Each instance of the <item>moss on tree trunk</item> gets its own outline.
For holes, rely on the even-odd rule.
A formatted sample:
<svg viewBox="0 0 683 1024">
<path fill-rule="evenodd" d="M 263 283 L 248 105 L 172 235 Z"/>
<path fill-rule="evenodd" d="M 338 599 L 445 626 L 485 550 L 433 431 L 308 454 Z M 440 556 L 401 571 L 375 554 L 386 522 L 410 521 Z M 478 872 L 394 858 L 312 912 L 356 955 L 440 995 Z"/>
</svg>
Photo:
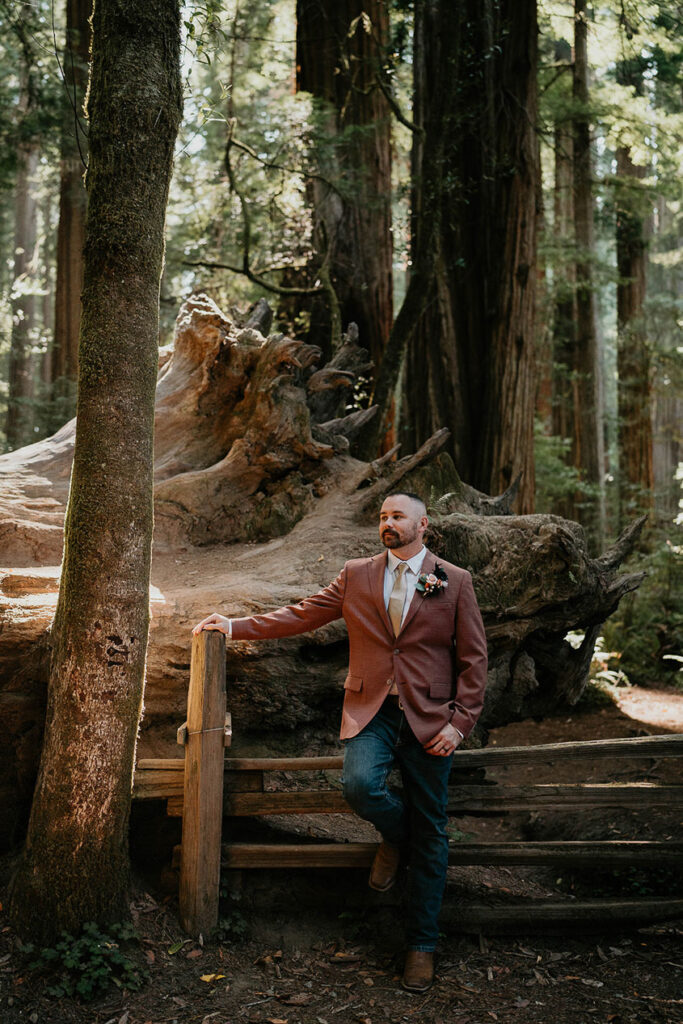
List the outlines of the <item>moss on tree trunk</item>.
<svg viewBox="0 0 683 1024">
<path fill-rule="evenodd" d="M 128 880 L 127 829 L 136 738 L 141 709 L 149 618 L 148 593 L 153 518 L 152 503 L 153 414 L 157 365 L 159 284 L 163 257 L 163 229 L 173 150 L 181 113 L 179 0 L 97 0 L 94 11 L 92 64 L 88 103 L 90 155 L 82 321 L 80 330 L 78 424 L 66 526 L 63 571 L 55 621 L 45 738 L 26 847 L 12 890 L 11 917 L 19 931 L 44 941 L 63 929 L 76 929 L 89 919 L 104 923 L 125 915 Z"/>
</svg>

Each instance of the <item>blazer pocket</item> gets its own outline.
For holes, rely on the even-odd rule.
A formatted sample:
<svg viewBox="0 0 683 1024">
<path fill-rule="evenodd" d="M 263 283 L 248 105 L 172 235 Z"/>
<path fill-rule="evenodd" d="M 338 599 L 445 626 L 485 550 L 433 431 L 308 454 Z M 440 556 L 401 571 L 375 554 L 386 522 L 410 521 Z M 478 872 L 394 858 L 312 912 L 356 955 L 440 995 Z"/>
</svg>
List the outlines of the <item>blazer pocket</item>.
<svg viewBox="0 0 683 1024">
<path fill-rule="evenodd" d="M 362 690 L 363 682 L 362 677 L 348 675 L 345 680 L 344 685 L 344 689 L 358 692 Z"/>
<path fill-rule="evenodd" d="M 451 698 L 452 692 L 452 684 L 448 681 L 441 681 L 437 682 L 429 682 L 429 696 L 433 699 L 443 699 L 447 700 Z"/>
</svg>

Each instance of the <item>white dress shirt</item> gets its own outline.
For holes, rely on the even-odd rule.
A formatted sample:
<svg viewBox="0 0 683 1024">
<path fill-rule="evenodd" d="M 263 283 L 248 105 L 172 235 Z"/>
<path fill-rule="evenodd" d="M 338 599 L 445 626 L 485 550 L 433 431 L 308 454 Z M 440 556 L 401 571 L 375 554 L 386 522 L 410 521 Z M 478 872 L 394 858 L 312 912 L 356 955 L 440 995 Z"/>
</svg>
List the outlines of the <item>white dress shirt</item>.
<svg viewBox="0 0 683 1024">
<path fill-rule="evenodd" d="M 424 545 L 418 553 L 404 563 L 407 567 L 405 572 L 406 588 L 406 596 L 401 621 L 403 622 L 415 593 L 416 587 L 426 552 Z M 395 574 L 396 567 L 402 562 L 389 548 L 384 580 L 384 598 L 385 606 L 388 610 L 391 593 L 396 579 Z"/>
</svg>

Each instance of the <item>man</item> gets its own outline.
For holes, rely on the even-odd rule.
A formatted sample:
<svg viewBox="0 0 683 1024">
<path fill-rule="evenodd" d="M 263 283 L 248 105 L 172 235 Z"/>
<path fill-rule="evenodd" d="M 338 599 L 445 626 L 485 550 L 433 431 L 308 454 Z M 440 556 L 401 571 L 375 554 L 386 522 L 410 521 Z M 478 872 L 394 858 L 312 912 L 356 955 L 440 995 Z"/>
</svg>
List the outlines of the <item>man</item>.
<svg viewBox="0 0 683 1024">
<path fill-rule="evenodd" d="M 369 878 L 370 887 L 383 892 L 393 885 L 402 855 L 409 854 L 409 883 L 406 960 L 402 984 L 409 991 L 423 992 L 433 983 L 433 960 L 438 934 L 438 916 L 445 886 L 448 859 L 447 818 L 448 777 L 454 750 L 471 731 L 481 711 L 486 680 L 487 660 L 484 628 L 468 572 L 449 563 L 440 562 L 422 544 L 428 524 L 425 505 L 418 495 L 406 491 L 389 495 L 382 505 L 379 521 L 380 538 L 387 551 L 373 557 L 350 560 L 330 586 L 297 604 L 265 614 L 231 620 L 213 613 L 193 629 L 219 629 L 235 640 L 282 637 L 306 632 L 343 616 L 346 622 L 350 648 L 349 673 L 345 681 L 341 733 L 345 746 L 343 780 L 345 798 L 359 815 L 373 823 L 383 836 Z M 403 796 L 387 788 L 387 776 L 395 764 L 402 775 Z"/>
</svg>

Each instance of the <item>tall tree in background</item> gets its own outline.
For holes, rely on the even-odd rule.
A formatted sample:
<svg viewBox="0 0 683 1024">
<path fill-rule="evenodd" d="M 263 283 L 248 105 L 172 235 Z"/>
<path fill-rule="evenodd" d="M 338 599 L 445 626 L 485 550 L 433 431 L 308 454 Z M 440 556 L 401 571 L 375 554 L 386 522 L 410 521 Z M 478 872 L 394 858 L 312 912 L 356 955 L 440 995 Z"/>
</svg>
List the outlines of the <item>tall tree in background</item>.
<svg viewBox="0 0 683 1024">
<path fill-rule="evenodd" d="M 598 336 L 593 273 L 594 249 L 593 200 L 593 179 L 591 149 L 587 41 L 588 29 L 586 0 L 574 0 L 574 57 L 573 80 L 574 115 L 573 142 L 573 196 L 576 251 L 576 343 L 573 369 L 576 382 L 574 393 L 574 429 L 572 435 L 572 461 L 594 493 L 581 517 L 596 548 L 601 550 L 605 533 L 605 504 L 604 487 L 605 465 L 604 424 L 604 402 L 602 376 L 602 355 Z"/>
<path fill-rule="evenodd" d="M 52 659 L 44 744 L 25 851 L 12 888 L 10 911 L 17 930 L 46 942 L 64 929 L 78 929 L 85 921 L 105 922 L 125 917 L 129 867 L 127 830 L 136 739 L 141 709 L 149 617 L 148 604 L 152 525 L 153 412 L 157 371 L 159 282 L 162 268 L 164 221 L 174 144 L 181 116 L 179 0 L 97 0 L 94 9 L 92 67 L 88 106 L 90 129 L 89 205 L 86 232 L 79 370 L 78 421 L 60 590 L 52 637 Z"/>
<path fill-rule="evenodd" d="M 618 426 L 620 518 L 623 524 L 637 511 L 651 509 L 654 490 L 650 352 L 644 317 L 644 303 L 646 292 L 647 250 L 650 218 L 647 193 L 642 184 L 648 169 L 634 164 L 628 146 L 620 146 L 617 151 L 616 215 L 617 266 L 619 277 L 617 288 L 618 367 Z"/>
<path fill-rule="evenodd" d="M 388 38 L 388 0 L 297 0 L 297 89 L 309 92 L 321 102 L 319 127 L 328 138 L 319 145 L 322 173 L 340 186 L 338 191 L 318 180 L 311 187 L 314 222 L 314 243 L 318 254 L 312 271 L 317 274 L 324 263 L 337 297 L 342 326 L 354 321 L 358 324 L 361 344 L 368 348 L 375 365 L 379 365 L 393 321 L 391 213 L 391 111 L 379 83 L 381 64 Z M 310 340 L 329 350 L 330 310 L 320 299 L 312 304 Z"/>
<path fill-rule="evenodd" d="M 566 65 L 566 72 L 560 72 L 554 89 L 562 101 L 554 127 L 553 245 L 558 248 L 554 277 L 552 329 L 553 370 L 552 433 L 563 439 L 569 439 L 573 433 L 573 419 L 577 400 L 576 393 L 577 379 L 573 372 L 576 337 L 576 290 L 573 189 L 573 134 L 568 112 L 570 107 L 572 62 L 571 46 L 564 39 L 555 43 L 555 62 Z M 571 517 L 575 516 L 574 504 L 569 495 L 562 497 L 562 507 L 555 510 Z"/>
<path fill-rule="evenodd" d="M 51 354 L 51 375 L 54 386 L 53 397 L 55 405 L 52 425 L 55 430 L 72 415 L 75 407 L 78 370 L 78 341 L 83 270 L 83 253 L 85 233 L 86 193 L 84 181 L 84 162 L 87 152 L 87 140 L 82 123 L 90 43 L 90 18 L 93 0 L 66 0 L 66 43 L 62 61 L 66 94 L 63 104 L 63 119 L 61 135 L 59 212 L 55 298 L 54 339 Z"/>
<path fill-rule="evenodd" d="M 20 447 L 32 441 L 33 413 L 33 376 L 32 353 L 37 331 L 37 281 L 35 264 L 37 235 L 37 205 L 32 183 L 37 167 L 40 148 L 40 141 L 34 125 L 38 105 L 35 43 L 37 14 L 29 4 L 21 6 L 13 25 L 20 52 L 19 81 L 19 94 L 16 122 L 16 179 L 14 201 L 13 285 L 11 299 L 12 321 L 8 374 L 8 401 L 5 428 L 9 448 Z"/>
<path fill-rule="evenodd" d="M 410 286 L 395 332 L 407 332 L 404 436 L 408 449 L 422 442 L 437 429 L 447 425 L 452 431 L 452 454 L 461 478 L 486 493 L 501 493 L 520 475 L 519 511 L 532 511 L 534 499 L 533 426 L 534 397 L 534 326 L 538 153 L 535 135 L 537 35 L 535 0 L 466 0 L 456 5 L 449 0 L 425 0 L 415 6 L 414 121 L 424 129 L 414 135 L 413 174 L 413 253 Z"/>
</svg>

